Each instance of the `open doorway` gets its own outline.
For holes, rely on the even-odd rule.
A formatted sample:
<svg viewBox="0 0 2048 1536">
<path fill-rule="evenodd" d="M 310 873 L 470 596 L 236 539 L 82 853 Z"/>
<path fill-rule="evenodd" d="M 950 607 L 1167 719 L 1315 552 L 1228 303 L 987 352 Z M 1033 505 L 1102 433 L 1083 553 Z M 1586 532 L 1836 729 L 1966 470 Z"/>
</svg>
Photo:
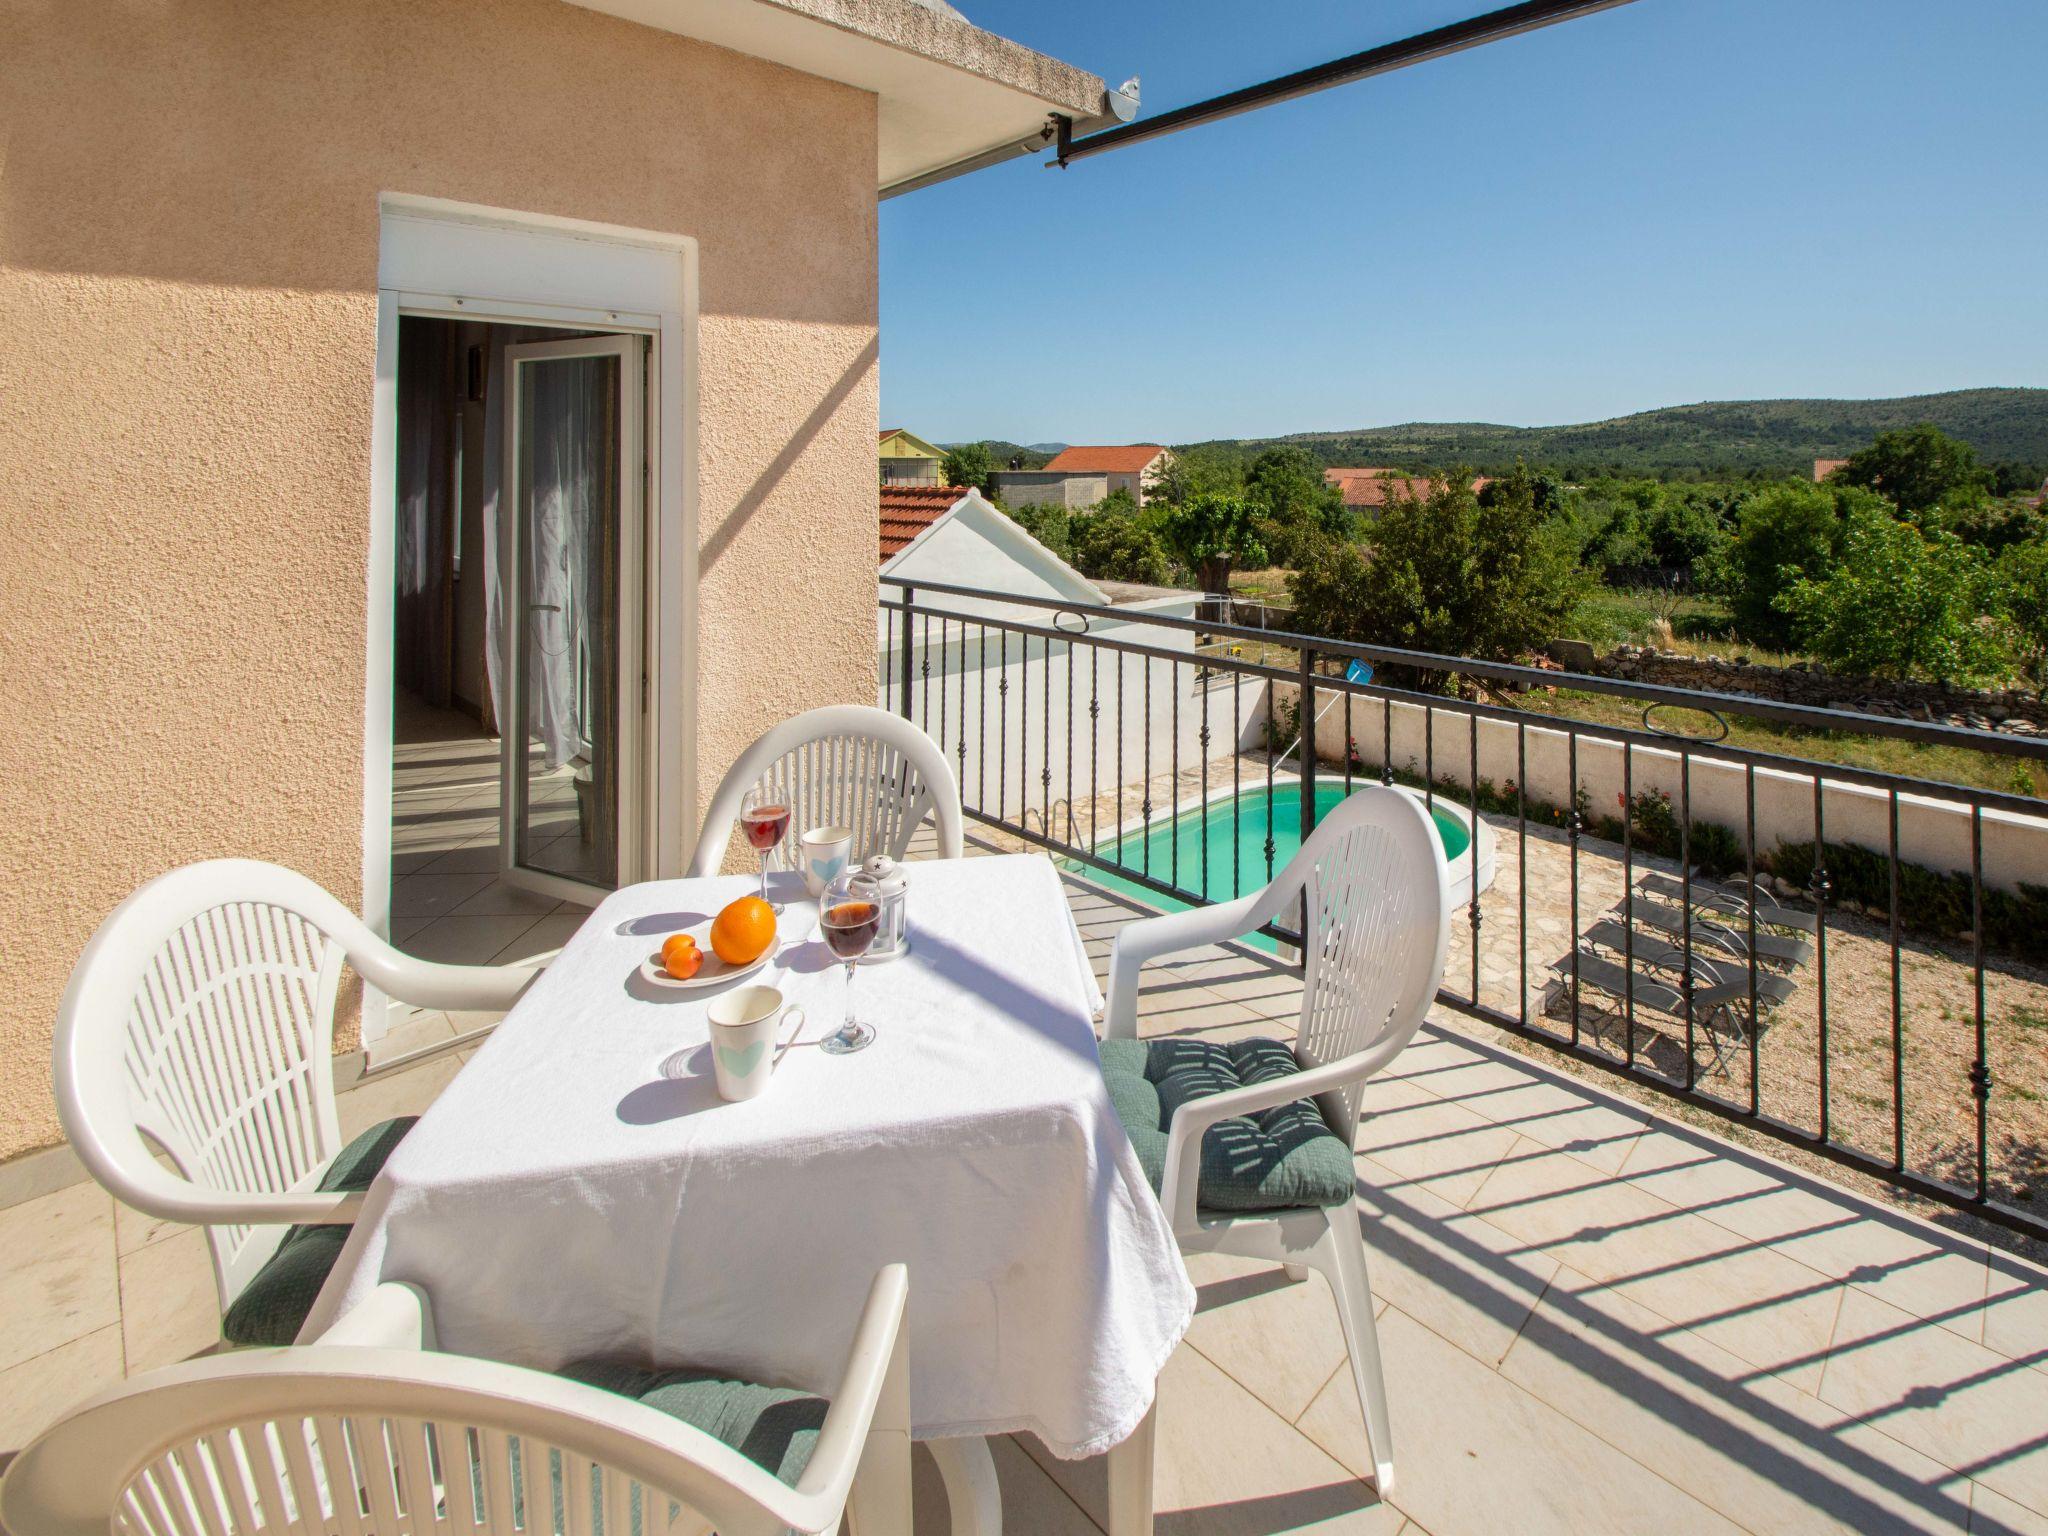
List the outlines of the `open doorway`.
<svg viewBox="0 0 2048 1536">
<path fill-rule="evenodd" d="M 405 315 L 398 321 L 391 930 L 394 941 L 427 959 L 480 964 L 554 949 L 604 892 L 638 876 L 635 857 L 646 789 L 642 776 L 646 343 L 644 336 Z"/>
</svg>

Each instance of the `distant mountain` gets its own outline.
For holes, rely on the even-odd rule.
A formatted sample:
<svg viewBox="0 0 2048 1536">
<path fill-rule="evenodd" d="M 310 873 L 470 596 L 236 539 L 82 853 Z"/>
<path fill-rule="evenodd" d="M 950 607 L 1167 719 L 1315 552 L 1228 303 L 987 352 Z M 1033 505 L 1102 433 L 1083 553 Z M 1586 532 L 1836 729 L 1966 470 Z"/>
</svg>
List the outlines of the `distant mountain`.
<svg viewBox="0 0 2048 1536">
<path fill-rule="evenodd" d="M 1278 445 L 1303 446 L 1330 465 L 1374 465 L 1409 470 L 1466 466 L 1485 473 L 1505 470 L 1519 461 L 1581 477 L 1607 473 L 1678 478 L 1810 474 L 1813 459 L 1847 457 L 1865 446 L 1880 432 L 1928 421 L 1972 445 L 1987 464 L 2014 463 L 2048 470 L 2048 388 L 1987 388 L 1891 399 L 1713 402 L 1658 409 L 1606 421 L 1554 427 L 1522 428 L 1483 423 L 1413 424 L 1199 444 L 1253 453 Z"/>
<path fill-rule="evenodd" d="M 998 469 L 1011 467 L 1013 460 L 1021 461 L 1019 468 L 1038 469 L 1066 445 L 1022 445 L 1004 440 L 980 440 L 989 451 Z M 940 445 L 948 450 L 968 445 L 959 442 Z"/>
</svg>

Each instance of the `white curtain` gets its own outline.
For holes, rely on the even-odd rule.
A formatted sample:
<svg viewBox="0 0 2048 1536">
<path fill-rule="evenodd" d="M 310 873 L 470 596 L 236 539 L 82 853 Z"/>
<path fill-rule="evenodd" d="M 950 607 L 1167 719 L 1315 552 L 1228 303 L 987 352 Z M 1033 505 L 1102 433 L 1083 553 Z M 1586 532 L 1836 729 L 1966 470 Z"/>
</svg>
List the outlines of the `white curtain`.
<svg viewBox="0 0 2048 1536">
<path fill-rule="evenodd" d="M 585 751 L 595 725 L 590 681 L 601 595 L 598 590 L 606 459 L 611 452 L 611 359 L 553 359 L 528 364 L 522 379 L 531 518 L 526 548 L 526 730 L 542 744 L 546 771 L 557 769 Z M 494 326 L 490 344 L 490 409 L 486 415 L 484 521 L 489 682 L 502 731 L 517 719 L 504 692 L 510 616 L 502 587 L 506 553 L 499 542 L 504 457 L 505 403 L 510 400 L 506 344 L 560 333 L 514 332 Z"/>
<path fill-rule="evenodd" d="M 455 354 L 450 329 L 441 323 L 407 317 L 401 323 L 398 388 L 397 551 L 394 674 L 397 684 L 434 705 L 447 706 L 451 696 L 450 532 L 453 520 L 451 467 L 454 447 L 451 360 Z"/>
</svg>

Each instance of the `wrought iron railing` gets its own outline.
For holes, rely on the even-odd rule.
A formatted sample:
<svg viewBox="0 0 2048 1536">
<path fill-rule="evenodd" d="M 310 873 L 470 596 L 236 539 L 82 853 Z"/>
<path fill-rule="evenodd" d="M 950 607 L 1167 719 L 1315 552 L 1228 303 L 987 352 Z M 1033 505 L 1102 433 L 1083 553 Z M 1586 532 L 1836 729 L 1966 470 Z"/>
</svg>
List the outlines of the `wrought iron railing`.
<svg viewBox="0 0 2048 1536">
<path fill-rule="evenodd" d="M 2048 969 L 2048 806 L 2028 793 L 2028 764 L 2048 759 L 2048 738 L 1339 642 L 1198 618 L 1195 608 L 1100 607 L 884 577 L 877 701 L 924 726 L 955 761 L 969 817 L 1163 906 L 1219 899 L 1263 884 L 1331 798 L 1361 782 L 1405 783 L 1457 843 L 1458 937 L 1439 1001 L 1506 1030 L 1926 1197 L 2048 1237 Z M 1795 755 L 1817 735 L 1958 749 L 2013 768 L 2013 790 L 1966 785 Z M 1730 738 L 1731 717 L 1781 733 L 1787 752 Z M 1572 716 L 1586 702 L 1624 701 L 1634 724 Z M 1259 642 L 1293 651 L 1291 669 L 1246 657 Z M 1277 922 L 1263 932 L 1274 946 L 1298 945 L 1299 929 Z M 1415 678 L 1458 678 L 1456 692 L 1417 691 Z M 1615 788 L 1616 816 L 1592 796 Z"/>
</svg>

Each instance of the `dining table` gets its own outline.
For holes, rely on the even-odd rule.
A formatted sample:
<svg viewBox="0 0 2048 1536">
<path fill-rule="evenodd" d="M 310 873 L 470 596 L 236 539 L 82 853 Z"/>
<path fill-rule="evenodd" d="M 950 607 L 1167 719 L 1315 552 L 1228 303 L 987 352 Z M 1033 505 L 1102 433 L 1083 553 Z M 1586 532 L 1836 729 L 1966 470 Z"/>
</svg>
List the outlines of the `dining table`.
<svg viewBox="0 0 2048 1536">
<path fill-rule="evenodd" d="M 868 1283 L 884 1264 L 907 1263 L 912 1433 L 939 1454 L 959 1532 L 1001 1520 L 986 1436 L 1028 1432 L 1060 1459 L 1108 1455 L 1114 1536 L 1151 1530 L 1152 1412 L 1158 1376 L 1191 1321 L 1195 1297 L 1170 1226 L 1116 1117 L 1099 1066 L 1094 1023 L 1102 998 L 1054 863 L 1039 853 L 915 861 L 906 865 L 908 946 L 898 959 L 860 964 L 852 996 L 875 1039 L 852 1055 L 819 1049 L 844 1014 L 850 977 L 819 936 L 817 908 L 794 873 L 772 876 L 778 935 L 767 963 L 726 985 L 775 986 L 794 1007 L 766 1092 L 750 1100 L 719 1097 L 706 1012 L 719 987 L 665 987 L 642 971 L 667 935 L 696 927 L 757 885 L 753 874 L 645 882 L 608 894 L 405 1136 L 370 1187 L 350 1237 L 300 1336 L 310 1342 L 383 1281 L 413 1282 L 430 1296 L 438 1348 L 545 1370 L 599 1356 L 714 1369 L 816 1392 L 835 1382 Z"/>
</svg>

